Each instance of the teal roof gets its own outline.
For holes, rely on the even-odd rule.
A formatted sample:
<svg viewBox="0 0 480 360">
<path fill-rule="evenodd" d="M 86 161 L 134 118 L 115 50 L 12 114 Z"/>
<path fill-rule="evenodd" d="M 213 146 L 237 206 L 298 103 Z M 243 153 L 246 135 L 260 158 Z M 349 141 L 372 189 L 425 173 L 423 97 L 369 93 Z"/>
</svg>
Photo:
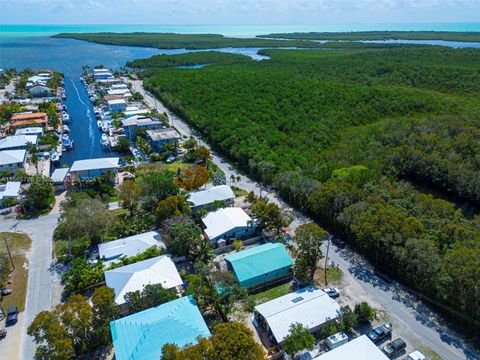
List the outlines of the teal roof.
<svg viewBox="0 0 480 360">
<path fill-rule="evenodd" d="M 266 244 L 258 246 L 229 255 L 225 256 L 225 260 L 231 264 L 236 276 L 237 280 L 241 283 L 246 280 L 254 278 L 279 269 L 292 266 L 293 262 L 286 250 L 284 245 L 280 243 L 266 243 Z"/>
<path fill-rule="evenodd" d="M 110 325 L 115 352 L 115 356 L 116 360 L 156 360 L 160 359 L 163 345 L 170 343 L 182 347 L 188 344 L 195 344 L 198 337 L 210 337 L 210 332 L 192 296 L 187 296 L 111 322 Z"/>
</svg>

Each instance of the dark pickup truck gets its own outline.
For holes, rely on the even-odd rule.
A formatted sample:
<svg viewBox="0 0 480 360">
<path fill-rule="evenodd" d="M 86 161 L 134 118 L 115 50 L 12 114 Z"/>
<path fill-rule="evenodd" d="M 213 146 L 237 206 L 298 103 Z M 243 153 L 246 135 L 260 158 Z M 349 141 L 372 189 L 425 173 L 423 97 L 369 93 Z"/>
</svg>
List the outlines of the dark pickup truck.
<svg viewBox="0 0 480 360">
<path fill-rule="evenodd" d="M 387 344 L 383 349 L 386 355 L 391 358 L 396 357 L 404 353 L 406 348 L 406 343 L 400 338 L 398 338 L 393 341 Z"/>
<path fill-rule="evenodd" d="M 386 323 L 374 329 L 367 335 L 370 340 L 375 343 L 379 343 L 390 337 L 392 332 L 392 326 L 390 323 Z"/>
</svg>

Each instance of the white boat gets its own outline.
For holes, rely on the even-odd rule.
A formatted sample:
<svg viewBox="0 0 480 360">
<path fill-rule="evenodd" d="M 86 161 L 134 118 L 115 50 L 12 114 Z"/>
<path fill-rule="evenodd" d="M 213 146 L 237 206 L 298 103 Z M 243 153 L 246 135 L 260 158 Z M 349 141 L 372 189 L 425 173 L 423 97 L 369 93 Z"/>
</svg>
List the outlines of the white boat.
<svg viewBox="0 0 480 360">
<path fill-rule="evenodd" d="M 65 133 L 63 134 L 62 135 L 62 139 L 65 139 L 63 140 L 67 139 L 68 140 L 69 139 L 69 135 Z"/>
<path fill-rule="evenodd" d="M 109 128 L 107 127 L 109 126 L 103 125 L 102 126 L 102 131 L 103 133 L 107 133 Z"/>
<path fill-rule="evenodd" d="M 59 157 L 58 153 L 54 151 L 53 150 L 50 154 L 50 158 L 52 162 L 56 162 L 59 161 L 60 158 Z"/>
<path fill-rule="evenodd" d="M 101 129 L 102 129 L 103 123 L 102 121 L 98 120 L 97 123 L 98 128 Z"/>
<path fill-rule="evenodd" d="M 67 125 L 63 125 L 62 128 L 63 128 L 63 132 L 65 133 L 69 133 L 70 131 L 69 127 Z"/>
<path fill-rule="evenodd" d="M 61 96 L 61 97 L 64 101 L 67 97 L 65 93 L 62 93 Z"/>
<path fill-rule="evenodd" d="M 91 103 L 92 102 L 96 101 L 95 100 L 95 99 L 92 95 L 90 98 Z"/>
<path fill-rule="evenodd" d="M 63 122 L 68 122 L 70 121 L 70 117 L 69 114 L 63 114 L 62 117 Z"/>
</svg>

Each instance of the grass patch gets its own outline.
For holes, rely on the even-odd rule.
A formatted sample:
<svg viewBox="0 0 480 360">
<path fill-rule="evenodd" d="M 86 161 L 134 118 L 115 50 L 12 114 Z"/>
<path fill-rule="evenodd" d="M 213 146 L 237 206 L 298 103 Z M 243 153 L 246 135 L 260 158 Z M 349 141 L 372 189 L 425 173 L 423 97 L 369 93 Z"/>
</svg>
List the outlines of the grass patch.
<svg viewBox="0 0 480 360">
<path fill-rule="evenodd" d="M 269 289 L 259 293 L 248 296 L 253 299 L 259 302 L 256 303 L 263 303 L 269 301 L 287 294 L 291 292 L 291 288 L 290 283 L 286 283 Z"/>
<path fill-rule="evenodd" d="M 327 268 L 327 275 L 328 285 L 335 285 L 340 283 L 343 276 L 343 273 L 341 269 L 337 267 Z M 322 269 L 318 269 L 315 274 L 314 281 L 316 285 L 321 286 L 325 286 L 325 271 Z"/>
<path fill-rule="evenodd" d="M 181 162 L 176 162 L 169 164 L 164 163 L 160 162 L 155 162 L 153 163 L 148 163 L 140 165 L 138 170 L 141 172 L 142 171 L 148 172 L 153 171 L 159 172 L 161 171 L 168 170 L 176 173 L 179 169 L 180 170 L 193 166 L 193 164 Z"/>
<path fill-rule="evenodd" d="M 442 356 L 441 358 L 436 352 L 429 348 L 425 346 L 419 346 L 420 350 L 426 357 L 427 358 L 431 360 L 442 360 Z"/>
<path fill-rule="evenodd" d="M 243 189 L 240 188 L 235 186 L 232 186 L 232 190 L 236 197 L 239 197 L 244 196 L 248 194 L 248 192 Z"/>
<path fill-rule="evenodd" d="M 242 308 L 243 313 L 249 313 L 253 312 L 255 306 L 269 301 L 287 294 L 292 291 L 290 283 L 286 283 L 278 286 L 273 287 L 265 291 L 254 294 L 248 296 L 243 303 Z"/>
<path fill-rule="evenodd" d="M 12 289 L 12 294 L 5 296 L 2 300 L 2 306 L 5 311 L 12 305 L 16 305 L 20 311 L 24 311 L 28 280 L 28 262 L 26 258 L 26 252 L 28 252 L 31 246 L 31 240 L 27 235 L 19 233 L 0 233 L 0 251 L 6 253 L 7 253 L 5 242 L 6 239 L 11 252 L 15 268 L 9 279 L 13 283 L 9 284 L 5 284 L 5 288 Z"/>
</svg>

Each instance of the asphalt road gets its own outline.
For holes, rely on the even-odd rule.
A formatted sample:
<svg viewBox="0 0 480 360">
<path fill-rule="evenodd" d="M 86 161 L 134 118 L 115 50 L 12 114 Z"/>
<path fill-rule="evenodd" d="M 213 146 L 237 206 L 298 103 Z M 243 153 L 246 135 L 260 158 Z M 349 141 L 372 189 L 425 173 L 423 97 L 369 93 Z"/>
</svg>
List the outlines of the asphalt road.
<svg viewBox="0 0 480 360">
<path fill-rule="evenodd" d="M 462 339 L 461 335 L 452 330 L 438 314 L 426 304 L 404 289 L 404 287 L 396 282 L 387 283 L 373 273 L 373 266 L 361 256 L 348 249 L 340 250 L 334 245 L 330 245 L 329 262 L 335 262 L 343 271 L 345 276 L 350 276 L 377 302 L 382 305 L 395 320 L 406 327 L 427 346 L 433 350 L 445 360 L 464 359 L 480 359 L 479 353 Z M 326 254 L 326 243 L 322 252 Z"/>
<path fill-rule="evenodd" d="M 370 297 L 383 306 L 391 316 L 404 325 L 423 343 L 434 351 L 445 360 L 472 360 L 480 359 L 480 354 L 463 340 L 459 334 L 450 329 L 432 309 L 409 293 L 403 290 L 401 285 L 395 282 L 388 284 L 374 274 L 372 266 L 359 255 L 347 250 L 338 251 L 333 244 L 330 249 L 329 260 L 337 263 L 347 277 L 351 277 L 350 281 L 355 281 L 368 293 Z M 292 214 L 294 218 L 290 228 L 295 229 L 298 225 L 312 220 L 303 214 L 291 208 L 273 192 L 242 174 L 213 152 L 212 153 L 212 160 L 225 174 L 227 182 L 232 174 L 235 177 L 240 176 L 241 180 L 236 185 L 249 192 L 253 190 L 255 194 L 265 196 Z M 168 115 L 172 126 L 176 128 L 182 135 L 193 136 L 203 145 L 210 148 L 185 122 L 165 107 L 162 103 L 145 92 L 141 80 L 131 81 L 133 89 L 143 95 L 147 104 Z"/>
<path fill-rule="evenodd" d="M 30 360 L 34 358 L 35 346 L 32 338 L 27 335 L 27 327 L 33 320 L 40 311 L 51 309 L 54 283 L 60 281 L 51 270 L 52 258 L 52 246 L 53 232 L 56 226 L 58 219 L 58 214 L 54 214 L 27 220 L 8 220 L 0 219 L 0 232 L 22 232 L 27 234 L 32 240 L 32 247 L 30 252 L 28 285 L 26 302 L 23 317 L 24 321 L 20 322 L 15 325 L 19 329 L 9 328 L 7 336 L 21 336 L 21 349 L 2 349 L 2 344 L 0 341 L 0 349 L 1 359 L 5 354 L 7 359 L 21 359 Z"/>
</svg>

